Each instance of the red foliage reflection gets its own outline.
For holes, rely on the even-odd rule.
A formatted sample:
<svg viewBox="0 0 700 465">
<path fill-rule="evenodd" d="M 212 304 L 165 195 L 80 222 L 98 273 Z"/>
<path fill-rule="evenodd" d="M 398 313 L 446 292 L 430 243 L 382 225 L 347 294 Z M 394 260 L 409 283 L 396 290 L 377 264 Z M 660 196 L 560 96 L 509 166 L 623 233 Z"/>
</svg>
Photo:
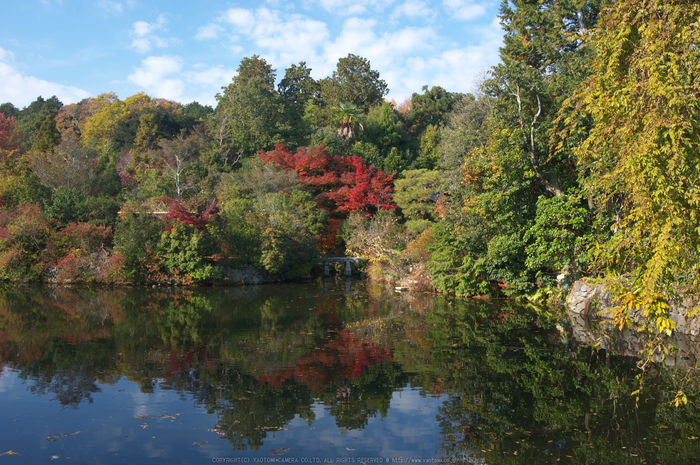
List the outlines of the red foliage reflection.
<svg viewBox="0 0 700 465">
<path fill-rule="evenodd" d="M 293 380 L 297 383 L 305 385 L 316 391 L 323 392 L 325 386 L 335 380 L 359 377 L 366 370 L 370 370 L 388 360 L 392 359 L 391 351 L 384 347 L 379 347 L 372 343 L 361 342 L 353 333 L 343 330 L 338 332 L 337 336 L 301 359 L 296 367 L 277 370 L 271 373 L 263 372 L 260 378 L 260 384 L 267 383 L 277 388 L 282 387 L 286 381 Z"/>
</svg>

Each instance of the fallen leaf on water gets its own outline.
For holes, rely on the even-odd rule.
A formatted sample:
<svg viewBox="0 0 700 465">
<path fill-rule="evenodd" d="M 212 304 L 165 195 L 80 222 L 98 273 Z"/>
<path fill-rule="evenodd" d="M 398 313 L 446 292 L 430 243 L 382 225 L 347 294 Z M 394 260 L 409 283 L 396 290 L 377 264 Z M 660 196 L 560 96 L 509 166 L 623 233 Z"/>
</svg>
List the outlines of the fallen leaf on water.
<svg viewBox="0 0 700 465">
<path fill-rule="evenodd" d="M 50 435 L 46 437 L 47 440 L 52 441 L 56 441 L 56 439 L 63 437 L 71 436 L 76 435 L 81 433 L 83 431 L 77 431 L 73 433 L 63 433 L 55 435 Z"/>
<path fill-rule="evenodd" d="M 149 427 L 149 426 L 148 424 L 144 424 L 140 426 L 143 428 L 141 429 L 145 429 Z"/>
<path fill-rule="evenodd" d="M 178 413 L 174 415 L 167 414 L 165 415 L 146 415 L 142 414 L 135 417 L 135 418 L 140 419 L 164 418 L 167 418 L 174 419 L 182 414 Z"/>
</svg>

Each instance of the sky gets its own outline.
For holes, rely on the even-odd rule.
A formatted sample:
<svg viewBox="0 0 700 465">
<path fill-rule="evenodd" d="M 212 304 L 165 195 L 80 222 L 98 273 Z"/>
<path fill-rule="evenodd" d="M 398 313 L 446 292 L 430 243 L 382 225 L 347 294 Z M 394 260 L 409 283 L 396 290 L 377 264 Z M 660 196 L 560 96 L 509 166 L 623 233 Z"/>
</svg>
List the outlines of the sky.
<svg viewBox="0 0 700 465">
<path fill-rule="evenodd" d="M 185 104 L 194 101 L 216 107 L 216 94 L 231 81 L 241 60 L 254 55 L 262 57 L 277 70 L 278 83 L 289 66 L 305 61 L 315 79 L 331 76 L 339 59 L 351 53 L 366 58 L 390 87 L 387 99 L 401 102 L 425 87 L 440 86 L 451 92 L 473 92 L 477 81 L 492 66 L 498 63 L 503 34 L 497 16 L 500 0 L 273 0 L 251 1 L 191 0 L 7 0 L 3 6 L 3 25 L 0 29 L 0 103 L 10 102 L 21 109 L 40 96 L 48 98 L 55 94 L 65 105 L 108 92 L 115 92 L 122 100 L 139 92 Z"/>
</svg>

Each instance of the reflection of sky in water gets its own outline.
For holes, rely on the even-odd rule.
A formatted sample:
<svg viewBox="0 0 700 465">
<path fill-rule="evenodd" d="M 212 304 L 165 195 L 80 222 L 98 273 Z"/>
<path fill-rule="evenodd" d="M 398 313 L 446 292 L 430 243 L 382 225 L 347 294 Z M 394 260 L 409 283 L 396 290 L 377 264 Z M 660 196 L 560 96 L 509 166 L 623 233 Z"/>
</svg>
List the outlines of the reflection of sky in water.
<svg viewBox="0 0 700 465">
<path fill-rule="evenodd" d="M 41 396 L 28 391 L 32 381 L 22 382 L 14 371 L 6 370 L 0 378 L 2 397 L 0 405 L 0 419 L 3 423 L 3 433 L 0 437 L 0 453 L 11 450 L 22 454 L 14 463 L 49 463 L 57 455 L 74 463 L 137 463 L 142 460 L 184 463 L 211 463 L 215 457 L 273 457 L 279 452 L 283 457 L 312 458 L 406 457 L 421 458 L 438 456 L 439 429 L 435 423 L 438 408 L 444 399 L 421 395 L 419 390 L 407 387 L 393 393 L 388 415 L 371 417 L 364 429 L 346 429 L 338 427 L 327 406 L 317 400 L 311 407 L 316 419 L 309 425 L 305 419 L 296 417 L 285 426 L 289 430 L 269 431 L 260 450 L 233 451 L 229 441 L 213 432 L 217 424 L 217 415 L 197 406 L 189 396 L 156 386 L 153 393 L 141 393 L 138 384 L 123 378 L 111 385 L 99 384 L 102 391 L 94 394 L 92 403 L 82 402 L 75 408 L 67 408 L 60 405 L 52 392 Z M 54 442 L 46 439 L 50 436 L 58 436 Z"/>
<path fill-rule="evenodd" d="M 15 387 L 16 383 L 21 383 L 17 377 L 17 372 L 7 367 L 3 367 L 5 368 L 0 372 L 0 393 L 11 392 Z M 6 402 L 8 399 L 5 397 L 3 400 Z"/>
<path fill-rule="evenodd" d="M 415 458 L 435 457 L 438 453 L 439 433 L 436 423 L 437 409 L 445 398 L 439 399 L 421 396 L 420 391 L 409 387 L 393 393 L 389 411 L 384 418 L 378 412 L 376 417 L 370 418 L 364 429 L 338 429 L 335 417 L 329 415 L 324 405 L 316 402 L 313 406 L 316 418 L 310 428 L 302 418 L 296 418 L 288 425 L 289 431 L 276 432 L 275 437 L 269 436 L 265 443 L 266 447 L 279 450 L 284 447 L 292 448 L 286 455 L 300 457 L 306 456 L 317 457 L 396 457 L 409 456 Z"/>
</svg>

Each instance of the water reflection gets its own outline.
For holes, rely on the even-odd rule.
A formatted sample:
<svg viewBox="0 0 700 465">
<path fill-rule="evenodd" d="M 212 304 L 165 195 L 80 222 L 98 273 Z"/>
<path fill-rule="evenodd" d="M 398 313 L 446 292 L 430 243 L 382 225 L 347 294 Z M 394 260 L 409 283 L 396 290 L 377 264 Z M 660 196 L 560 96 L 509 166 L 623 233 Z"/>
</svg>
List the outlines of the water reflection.
<svg viewBox="0 0 700 465">
<path fill-rule="evenodd" d="M 351 455 L 360 439 L 343 438 L 314 445 L 315 427 L 330 417 L 338 434 L 366 432 L 375 441 L 364 444 L 365 454 L 389 451 L 377 438 L 390 437 L 421 457 L 439 457 L 449 463 L 641 463 L 693 463 L 699 455 L 700 418 L 696 408 L 697 383 L 684 384 L 692 402 L 679 408 L 670 405 L 681 380 L 690 374 L 660 366 L 646 377 L 640 400 L 630 394 L 638 388 L 636 362 L 624 350 L 617 353 L 590 346 L 592 336 L 556 312 L 504 302 L 483 302 L 414 295 L 384 295 L 355 283 L 348 293 L 343 281 L 332 284 L 320 282 L 296 286 L 271 286 L 240 289 L 174 289 L 0 288 L 0 370 L 16 372 L 36 401 L 46 397 L 73 411 L 104 397 L 120 383 L 129 381 L 152 400 L 165 391 L 176 394 L 216 420 L 207 431 L 226 441 L 228 451 L 269 454 L 283 432 L 308 445 L 305 450 L 289 448 L 287 454 Z M 410 389 L 435 408 L 433 424 L 417 427 L 427 417 L 406 390 L 406 411 L 398 407 L 403 389 Z M 384 422 L 394 414 L 404 416 L 400 441 L 396 427 Z"/>
<path fill-rule="evenodd" d="M 612 321 L 603 317 L 578 314 L 570 312 L 568 316 L 571 323 L 573 336 L 575 340 L 585 345 L 597 345 L 603 349 L 619 354 L 634 357 L 645 347 L 645 341 L 643 335 L 633 329 L 617 330 L 613 327 Z M 663 337 L 662 342 L 674 349 L 669 353 L 659 352 L 655 354 L 655 361 L 664 365 L 684 370 L 695 370 L 700 360 L 700 337 L 686 333 L 689 328 L 679 328 L 687 331 L 674 331 L 672 335 Z"/>
</svg>

